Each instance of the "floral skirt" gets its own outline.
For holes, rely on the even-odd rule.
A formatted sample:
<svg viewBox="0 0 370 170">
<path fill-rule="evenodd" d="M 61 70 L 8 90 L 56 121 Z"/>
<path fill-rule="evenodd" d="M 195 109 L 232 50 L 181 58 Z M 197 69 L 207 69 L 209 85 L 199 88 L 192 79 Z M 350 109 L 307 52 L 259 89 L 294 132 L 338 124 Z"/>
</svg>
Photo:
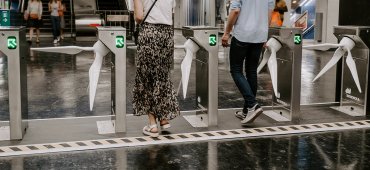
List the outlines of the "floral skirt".
<svg viewBox="0 0 370 170">
<path fill-rule="evenodd" d="M 172 26 L 159 24 L 154 24 L 144 23 L 139 34 L 138 43 L 137 58 L 135 58 L 135 62 L 137 68 L 133 93 L 133 108 L 135 116 L 147 115 L 149 113 L 153 114 L 160 120 L 170 120 L 179 115 L 179 106 L 173 84 L 171 81 L 170 74 L 171 67 L 173 63 L 174 41 L 173 37 L 174 33 Z"/>
</svg>

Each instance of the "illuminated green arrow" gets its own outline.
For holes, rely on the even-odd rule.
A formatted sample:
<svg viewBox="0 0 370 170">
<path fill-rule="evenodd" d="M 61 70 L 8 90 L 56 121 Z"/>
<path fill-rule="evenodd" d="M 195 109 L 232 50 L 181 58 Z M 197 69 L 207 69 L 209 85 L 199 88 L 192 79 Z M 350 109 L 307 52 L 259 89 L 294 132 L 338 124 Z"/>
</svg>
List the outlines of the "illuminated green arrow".
<svg viewBox="0 0 370 170">
<path fill-rule="evenodd" d="M 16 49 L 17 47 L 16 37 L 11 36 L 13 37 L 8 37 L 7 43 L 8 42 L 7 44 L 8 48 L 9 49 Z"/>
<path fill-rule="evenodd" d="M 300 34 L 296 34 L 294 37 L 294 43 L 297 44 L 301 44 L 302 40 L 302 39 Z"/>
<path fill-rule="evenodd" d="M 216 46 L 217 44 L 217 38 L 215 34 L 213 34 L 209 36 L 209 45 L 212 46 Z"/>
<path fill-rule="evenodd" d="M 122 36 L 117 36 L 116 39 L 116 47 L 119 48 L 123 48 L 124 46 L 124 37 Z"/>
</svg>

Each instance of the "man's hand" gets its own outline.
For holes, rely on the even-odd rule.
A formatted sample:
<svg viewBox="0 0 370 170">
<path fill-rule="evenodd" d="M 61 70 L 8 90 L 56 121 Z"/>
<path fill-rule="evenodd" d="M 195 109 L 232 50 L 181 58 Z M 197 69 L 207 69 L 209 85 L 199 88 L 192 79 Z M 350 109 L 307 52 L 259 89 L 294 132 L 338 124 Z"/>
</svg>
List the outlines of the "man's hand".
<svg viewBox="0 0 370 170">
<path fill-rule="evenodd" d="M 230 33 L 224 33 L 222 37 L 222 46 L 226 48 L 227 47 L 229 47 L 229 43 L 228 42 L 230 38 Z"/>
</svg>

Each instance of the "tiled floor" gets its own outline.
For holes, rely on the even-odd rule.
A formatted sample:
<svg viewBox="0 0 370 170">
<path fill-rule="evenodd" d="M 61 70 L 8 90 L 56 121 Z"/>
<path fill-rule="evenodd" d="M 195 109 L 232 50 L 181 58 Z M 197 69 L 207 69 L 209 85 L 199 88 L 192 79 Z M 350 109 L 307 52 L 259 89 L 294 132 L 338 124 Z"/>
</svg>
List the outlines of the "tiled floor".
<svg viewBox="0 0 370 170">
<path fill-rule="evenodd" d="M 280 136 L 265 138 L 228 140 L 154 146 L 65 153 L 17 157 L 0 158 L 0 169 L 369 169 L 370 141 L 369 130 L 359 130 L 331 133 L 306 134 L 291 136 Z M 29 119 L 63 118 L 110 115 L 110 86 L 110 56 L 105 57 L 105 60 L 100 78 L 94 111 L 89 111 L 89 102 L 87 90 L 88 80 L 88 70 L 94 58 L 91 52 L 85 52 L 74 56 L 68 55 L 34 52 L 29 56 L 27 69 L 28 73 Z M 330 58 L 333 52 L 317 53 L 303 50 L 301 103 L 305 104 L 334 102 L 335 68 L 314 83 L 310 82 Z M 224 56 L 224 49 L 220 47 L 219 60 L 219 109 L 243 107 L 243 100 L 232 80 L 227 67 Z M 9 120 L 8 110 L 7 63 L 5 57 L 0 56 L 0 120 Z M 268 72 L 264 71 L 259 76 L 258 99 L 263 106 L 271 105 L 272 89 L 271 82 Z M 129 47 L 127 58 L 128 62 L 127 71 L 127 103 L 128 113 L 132 112 L 132 96 L 131 92 L 135 75 L 134 50 Z M 181 110 L 195 110 L 195 93 L 194 72 L 192 72 L 191 81 L 189 85 L 188 98 L 182 99 L 180 90 L 179 99 Z M 184 54 L 183 50 L 176 50 L 174 68 L 172 74 L 173 81 L 177 88 L 180 78 L 180 65 L 181 59 Z M 328 115 L 317 109 L 305 110 L 314 119 L 332 119 Z M 178 45 L 186 41 L 177 31 L 175 41 Z M 44 39 L 40 46 L 48 46 L 52 40 Z M 59 45 L 69 45 L 74 43 L 67 39 Z M 93 45 L 91 42 L 77 44 L 84 46 Z M 340 115 L 340 120 L 346 118 Z"/>
</svg>

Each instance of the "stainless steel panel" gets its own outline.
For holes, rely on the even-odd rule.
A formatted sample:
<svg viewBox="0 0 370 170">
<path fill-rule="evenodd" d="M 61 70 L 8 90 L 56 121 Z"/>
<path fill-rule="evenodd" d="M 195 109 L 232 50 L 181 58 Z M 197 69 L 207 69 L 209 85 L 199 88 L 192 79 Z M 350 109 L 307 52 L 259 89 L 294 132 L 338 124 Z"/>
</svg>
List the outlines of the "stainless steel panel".
<svg viewBox="0 0 370 170">
<path fill-rule="evenodd" d="M 289 120 L 294 122 L 298 122 L 300 118 L 301 76 L 302 54 L 302 44 L 295 44 L 294 39 L 295 35 L 301 35 L 303 31 L 298 28 L 270 28 L 269 33 L 269 37 L 274 37 L 282 43 L 282 48 L 277 52 L 278 84 L 278 90 L 279 96 L 274 96 L 273 101 L 273 110 L 277 115 L 281 115 Z"/>
<path fill-rule="evenodd" d="M 27 71 L 26 65 L 27 63 L 26 58 L 28 55 L 29 48 L 26 39 L 26 29 L 23 27 L 0 27 L 0 50 L 7 56 L 8 64 L 9 101 L 10 127 L 10 140 L 18 140 L 22 139 L 28 125 L 28 123 L 24 120 L 28 119 L 27 79 Z M 8 49 L 7 45 L 7 41 L 9 36 L 15 37 L 17 42 L 17 49 Z"/>
<path fill-rule="evenodd" d="M 186 38 L 191 39 L 201 47 L 200 51 L 198 51 L 196 58 L 197 58 L 196 73 L 197 86 L 196 95 L 200 97 L 200 102 L 196 103 L 199 106 L 204 108 L 200 108 L 208 113 L 203 120 L 206 122 L 208 126 L 217 126 L 218 118 L 217 120 L 218 114 L 218 50 L 219 46 L 217 41 L 217 46 L 210 46 L 209 41 L 210 35 L 215 35 L 217 40 L 218 41 L 218 32 L 217 28 L 205 26 L 191 26 L 189 27 L 184 27 L 183 33 Z M 208 70 L 207 72 L 203 72 L 204 70 Z M 198 82 L 200 81 L 205 81 L 202 83 Z M 206 95 L 206 99 L 204 99 Z"/>
<path fill-rule="evenodd" d="M 115 132 L 117 133 L 122 132 L 126 132 L 126 102 L 127 104 L 126 97 L 126 47 L 127 49 L 126 40 L 126 29 L 122 27 L 98 27 L 99 40 L 103 42 L 115 55 L 112 59 L 113 60 L 112 72 L 114 77 L 112 77 L 112 89 L 114 93 L 112 92 L 114 98 L 112 101 L 112 113 L 116 116 L 112 118 L 115 120 Z M 116 48 L 116 36 L 124 36 L 124 48 Z"/>
</svg>

